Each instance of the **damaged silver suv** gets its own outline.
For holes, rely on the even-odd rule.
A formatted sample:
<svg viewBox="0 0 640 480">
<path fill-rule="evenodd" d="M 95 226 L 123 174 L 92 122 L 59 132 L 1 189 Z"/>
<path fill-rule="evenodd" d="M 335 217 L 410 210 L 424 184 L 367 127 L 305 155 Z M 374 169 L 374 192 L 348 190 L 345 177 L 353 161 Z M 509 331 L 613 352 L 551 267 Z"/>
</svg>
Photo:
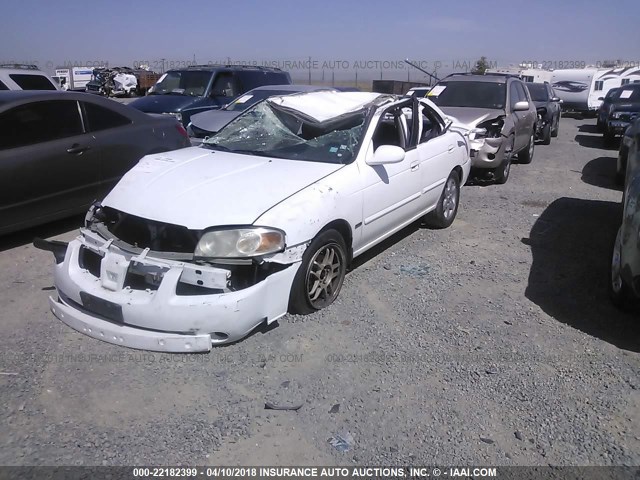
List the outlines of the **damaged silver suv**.
<svg viewBox="0 0 640 480">
<path fill-rule="evenodd" d="M 440 107 L 444 113 L 455 118 L 471 129 L 470 140 L 472 167 L 475 175 L 503 184 L 509 177 L 511 162 L 516 154 L 519 163 L 529 163 L 533 160 L 537 115 L 535 106 L 524 83 L 516 76 L 498 75 L 453 74 L 445 78 L 430 90 L 427 97 Z"/>
</svg>

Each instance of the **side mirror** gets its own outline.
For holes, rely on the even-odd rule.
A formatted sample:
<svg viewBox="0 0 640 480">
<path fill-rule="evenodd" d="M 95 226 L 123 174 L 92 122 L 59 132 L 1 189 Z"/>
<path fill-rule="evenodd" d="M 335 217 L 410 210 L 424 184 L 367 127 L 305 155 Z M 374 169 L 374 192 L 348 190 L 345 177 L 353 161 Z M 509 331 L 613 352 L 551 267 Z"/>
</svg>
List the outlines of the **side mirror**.
<svg viewBox="0 0 640 480">
<path fill-rule="evenodd" d="M 366 163 L 373 166 L 376 165 L 382 165 L 389 164 L 398 163 L 404 160 L 405 156 L 405 151 L 401 147 L 392 145 L 380 145 L 375 151 L 373 157 L 369 159 Z"/>
<path fill-rule="evenodd" d="M 558 97 L 552 97 L 551 100 L 551 102 L 559 102 L 562 100 Z"/>
<path fill-rule="evenodd" d="M 513 110 L 516 111 L 524 111 L 529 110 L 530 106 L 528 101 L 520 101 L 515 103 Z"/>
</svg>

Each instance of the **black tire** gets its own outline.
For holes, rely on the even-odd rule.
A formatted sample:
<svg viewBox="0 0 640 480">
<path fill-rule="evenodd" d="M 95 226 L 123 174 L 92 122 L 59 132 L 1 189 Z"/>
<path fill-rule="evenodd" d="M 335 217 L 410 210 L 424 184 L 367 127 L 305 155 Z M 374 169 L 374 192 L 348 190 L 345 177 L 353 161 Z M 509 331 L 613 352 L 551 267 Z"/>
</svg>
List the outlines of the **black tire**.
<svg viewBox="0 0 640 480">
<path fill-rule="evenodd" d="M 511 154 L 506 154 L 502 164 L 497 168 L 493 170 L 494 176 L 494 182 L 497 184 L 505 184 L 508 180 L 510 173 L 512 161 L 511 163 Z"/>
<path fill-rule="evenodd" d="M 613 146 L 615 139 L 615 134 L 612 133 L 606 126 L 603 135 L 603 143 L 605 147 L 609 147 Z"/>
<path fill-rule="evenodd" d="M 549 145 L 551 142 L 551 126 L 552 125 L 548 124 L 543 128 L 542 134 L 542 138 L 541 143 L 544 145 Z"/>
<path fill-rule="evenodd" d="M 629 288 L 624 281 L 621 275 L 622 262 L 621 253 L 621 228 L 620 228 L 614 241 L 612 249 L 611 259 L 608 280 L 608 287 L 609 295 L 613 304 L 624 311 L 630 307 L 630 301 L 631 297 Z"/>
<path fill-rule="evenodd" d="M 347 249 L 344 239 L 340 233 L 333 229 L 329 229 L 322 232 L 314 239 L 304 253 L 301 265 L 294 279 L 289 300 L 289 312 L 296 314 L 309 314 L 328 306 L 337 298 L 345 278 L 347 265 Z"/>
<path fill-rule="evenodd" d="M 530 164 L 533 159 L 534 150 L 535 146 L 535 133 L 532 133 L 530 137 L 529 143 L 527 145 L 523 150 L 518 153 L 518 159 L 519 163 L 526 164 Z"/>
<path fill-rule="evenodd" d="M 599 117 L 596 124 L 596 128 L 597 132 L 603 132 L 604 130 L 604 124 Z"/>
<path fill-rule="evenodd" d="M 430 228 L 439 229 L 443 229 L 449 227 L 455 219 L 458 210 L 460 195 L 460 178 L 458 172 L 452 171 L 446 180 L 441 196 L 435 209 L 427 214 L 424 219 L 425 224 Z"/>
<path fill-rule="evenodd" d="M 551 130 L 551 136 L 555 138 L 556 137 L 558 136 L 559 132 L 560 113 L 558 113 L 558 114 L 555 118 L 554 125 L 552 129 Z"/>
</svg>

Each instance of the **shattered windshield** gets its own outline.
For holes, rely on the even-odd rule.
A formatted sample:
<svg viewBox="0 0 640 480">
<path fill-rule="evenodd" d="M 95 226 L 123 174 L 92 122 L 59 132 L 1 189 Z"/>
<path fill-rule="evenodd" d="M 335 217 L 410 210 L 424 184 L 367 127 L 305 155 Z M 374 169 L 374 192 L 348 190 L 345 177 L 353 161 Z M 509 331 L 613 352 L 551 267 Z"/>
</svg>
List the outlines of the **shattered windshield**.
<svg viewBox="0 0 640 480">
<path fill-rule="evenodd" d="M 451 81 L 447 82 L 441 82 L 432 89 L 427 97 L 440 107 L 462 107 L 495 109 L 505 109 L 506 91 L 505 84 L 503 83 L 476 81 Z"/>
<path fill-rule="evenodd" d="M 351 113 L 319 123 L 297 112 L 278 108 L 267 101 L 263 101 L 235 119 L 219 132 L 205 141 L 203 145 L 208 148 L 239 153 L 297 160 L 344 164 L 348 163 L 355 158 L 364 132 L 365 115 L 363 111 Z"/>
<path fill-rule="evenodd" d="M 163 75 L 157 83 L 152 88 L 149 93 L 156 94 L 174 94 L 194 96 L 200 96 L 204 95 L 212 75 L 212 72 L 202 71 L 170 71 Z"/>
</svg>

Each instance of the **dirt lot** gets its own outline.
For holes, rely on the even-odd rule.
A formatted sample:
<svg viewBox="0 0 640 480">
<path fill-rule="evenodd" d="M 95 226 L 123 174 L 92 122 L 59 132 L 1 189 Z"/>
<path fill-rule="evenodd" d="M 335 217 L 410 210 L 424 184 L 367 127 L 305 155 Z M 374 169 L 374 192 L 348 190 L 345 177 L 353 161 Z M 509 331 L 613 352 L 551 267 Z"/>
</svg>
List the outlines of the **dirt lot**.
<svg viewBox="0 0 640 480">
<path fill-rule="evenodd" d="M 34 249 L 29 242 L 34 235 L 71 240 L 80 217 L 0 239 L 0 300 L 3 334 L 0 341 L 1 465 L 261 464 L 630 465 L 640 465 L 640 322 L 637 315 L 624 315 L 611 307 L 605 291 L 611 241 L 618 226 L 620 193 L 612 184 L 616 150 L 603 150 L 592 119 L 565 119 L 561 121 L 560 136 L 549 146 L 537 146 L 532 165 L 515 165 L 506 186 L 465 186 L 458 218 L 449 230 L 433 231 L 413 225 L 355 264 L 336 304 L 325 311 L 307 317 L 285 316 L 275 328 L 258 332 L 241 342 L 203 355 L 168 355 L 124 349 L 83 336 L 58 321 L 48 310 L 47 296 L 54 295 L 51 254 Z M 264 410 L 267 401 L 283 405 L 303 404 L 298 411 Z M 340 434 L 350 445 L 343 453 L 328 441 Z"/>
</svg>

